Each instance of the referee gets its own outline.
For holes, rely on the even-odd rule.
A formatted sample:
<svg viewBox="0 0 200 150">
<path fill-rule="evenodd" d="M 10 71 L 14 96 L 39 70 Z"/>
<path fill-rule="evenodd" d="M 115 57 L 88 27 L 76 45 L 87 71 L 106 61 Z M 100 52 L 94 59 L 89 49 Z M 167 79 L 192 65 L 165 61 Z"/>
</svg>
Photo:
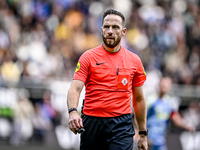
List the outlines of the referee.
<svg viewBox="0 0 200 150">
<path fill-rule="evenodd" d="M 70 88 L 68 92 L 67 101 L 69 112 L 69 120 L 68 122 L 70 130 L 76 134 L 80 131 L 78 130 L 82 128 L 84 132 L 81 133 L 81 137 L 80 150 L 133 150 L 133 137 L 135 133 L 132 121 L 131 97 L 133 97 L 132 103 L 133 103 L 134 112 L 138 125 L 140 137 L 138 143 L 139 150 L 147 150 L 147 134 L 148 134 L 146 126 L 146 102 L 143 94 L 143 90 L 142 86 L 146 79 L 146 74 L 144 70 L 142 62 L 138 56 L 121 46 L 121 38 L 126 34 L 125 21 L 123 14 L 113 9 L 110 9 L 104 12 L 102 23 L 101 32 L 103 43 L 97 47 L 86 51 L 82 55 L 79 59 Z M 77 113 L 77 109 L 79 101 L 80 94 L 84 85 L 86 90 L 82 117 Z"/>
</svg>

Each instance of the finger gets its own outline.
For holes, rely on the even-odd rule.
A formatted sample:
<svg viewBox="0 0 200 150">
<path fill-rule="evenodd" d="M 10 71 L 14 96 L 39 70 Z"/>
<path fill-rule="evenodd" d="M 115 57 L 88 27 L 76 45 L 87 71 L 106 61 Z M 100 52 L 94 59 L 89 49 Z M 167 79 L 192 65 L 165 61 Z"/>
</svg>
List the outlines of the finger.
<svg viewBox="0 0 200 150">
<path fill-rule="evenodd" d="M 71 123 L 71 127 L 72 131 L 76 132 L 77 128 L 75 124 L 75 121 L 72 121 Z"/>
<path fill-rule="evenodd" d="M 76 126 L 76 120 L 70 120 L 69 123 L 69 128 L 73 131 L 75 132 L 78 128 Z"/>
<path fill-rule="evenodd" d="M 72 129 L 72 123 L 70 121 L 68 122 L 69 128 L 71 131 Z"/>
<path fill-rule="evenodd" d="M 141 146 L 138 146 L 138 150 L 143 150 Z"/>
<path fill-rule="evenodd" d="M 86 130 L 82 127 L 80 127 L 76 132 L 80 134 Z"/>
<path fill-rule="evenodd" d="M 70 129 L 76 136 L 77 132 L 72 129 Z"/>
<path fill-rule="evenodd" d="M 82 128 L 83 126 L 82 119 L 83 118 L 79 119 L 79 124 Z"/>
<path fill-rule="evenodd" d="M 74 120 L 74 126 L 77 131 L 80 127 L 78 120 Z"/>
<path fill-rule="evenodd" d="M 69 129 L 75 134 L 77 134 L 72 126 L 72 123 L 69 124 Z"/>
<path fill-rule="evenodd" d="M 147 147 L 145 146 L 140 146 L 142 147 L 138 146 L 138 150 L 147 150 Z"/>
<path fill-rule="evenodd" d="M 70 124 L 69 129 L 70 127 L 71 131 L 73 131 L 75 134 L 76 128 L 74 121 L 71 121 Z"/>
</svg>

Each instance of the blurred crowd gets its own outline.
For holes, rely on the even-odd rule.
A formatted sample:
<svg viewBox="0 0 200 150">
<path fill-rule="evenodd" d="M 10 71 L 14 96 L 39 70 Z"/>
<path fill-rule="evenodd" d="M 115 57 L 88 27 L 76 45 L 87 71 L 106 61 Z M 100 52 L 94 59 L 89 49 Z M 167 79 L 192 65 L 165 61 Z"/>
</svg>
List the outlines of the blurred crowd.
<svg viewBox="0 0 200 150">
<path fill-rule="evenodd" d="M 17 83 L 24 78 L 35 79 L 42 81 L 44 79 L 48 81 L 48 79 L 71 79 L 78 59 L 81 54 L 88 49 L 101 44 L 101 37 L 100 32 L 102 12 L 106 9 L 111 7 L 119 10 L 126 16 L 126 26 L 128 29 L 127 35 L 123 40 L 123 46 L 136 53 L 141 57 L 147 72 L 153 69 L 157 70 L 172 77 L 174 83 L 183 84 L 200 85 L 200 67 L 199 63 L 200 49 L 200 5 L 199 0 L 125 0 L 122 1 L 118 0 L 28 0 L 0 0 L 0 82 L 2 85 L 6 82 L 12 82 Z"/>
<path fill-rule="evenodd" d="M 146 93 L 151 92 L 157 84 L 161 75 L 166 75 L 172 78 L 174 84 L 191 85 L 200 85 L 200 0 L 101 0 L 0 0 L 0 86 L 4 87 L 11 83 L 16 85 L 23 81 L 44 82 L 55 80 L 71 80 L 79 57 L 85 51 L 101 44 L 101 37 L 100 28 L 102 24 L 102 15 L 103 11 L 109 8 L 113 8 L 122 12 L 126 18 L 127 35 L 122 39 L 122 45 L 126 48 L 135 53 L 141 58 L 148 77 Z M 54 123 L 53 119 L 56 113 L 48 104 L 48 92 L 43 97 L 43 102 L 32 106 L 28 104 L 30 101 L 19 100 L 19 107 L 15 109 L 17 116 L 21 116 L 24 105 L 28 112 L 24 114 L 35 114 L 32 121 L 37 136 L 41 136 L 44 133 L 36 127 L 38 125 L 51 128 L 49 120 Z M 12 142 L 17 144 L 20 138 L 16 138 L 19 124 L 15 124 L 16 129 L 11 140 Z M 44 117 L 49 118 L 45 121 L 41 118 L 43 111 L 50 115 Z M 193 111 L 186 112 L 186 119 L 191 119 L 189 116 Z M 195 107 L 192 102 L 188 110 Z M 25 136 L 29 136 L 28 131 Z"/>
</svg>

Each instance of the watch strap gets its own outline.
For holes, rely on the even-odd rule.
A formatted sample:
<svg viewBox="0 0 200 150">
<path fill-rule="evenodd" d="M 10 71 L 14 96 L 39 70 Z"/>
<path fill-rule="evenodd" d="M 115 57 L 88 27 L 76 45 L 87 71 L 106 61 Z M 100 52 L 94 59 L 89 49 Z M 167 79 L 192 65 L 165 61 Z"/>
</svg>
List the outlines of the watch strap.
<svg viewBox="0 0 200 150">
<path fill-rule="evenodd" d="M 70 108 L 68 112 L 69 112 L 69 113 L 73 111 L 77 111 L 77 109 L 75 108 Z"/>
<path fill-rule="evenodd" d="M 143 135 L 147 136 L 148 134 L 148 130 L 144 130 L 146 131 L 139 131 L 139 135 Z"/>
</svg>

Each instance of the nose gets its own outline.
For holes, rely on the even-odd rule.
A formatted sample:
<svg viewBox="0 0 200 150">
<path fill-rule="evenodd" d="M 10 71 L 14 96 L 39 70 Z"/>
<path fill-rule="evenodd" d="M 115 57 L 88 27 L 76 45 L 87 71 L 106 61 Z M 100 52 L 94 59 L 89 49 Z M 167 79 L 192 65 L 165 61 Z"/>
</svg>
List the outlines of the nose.
<svg viewBox="0 0 200 150">
<path fill-rule="evenodd" d="M 111 34 L 113 33 L 112 27 L 109 27 L 108 33 L 112 33 Z"/>
</svg>

